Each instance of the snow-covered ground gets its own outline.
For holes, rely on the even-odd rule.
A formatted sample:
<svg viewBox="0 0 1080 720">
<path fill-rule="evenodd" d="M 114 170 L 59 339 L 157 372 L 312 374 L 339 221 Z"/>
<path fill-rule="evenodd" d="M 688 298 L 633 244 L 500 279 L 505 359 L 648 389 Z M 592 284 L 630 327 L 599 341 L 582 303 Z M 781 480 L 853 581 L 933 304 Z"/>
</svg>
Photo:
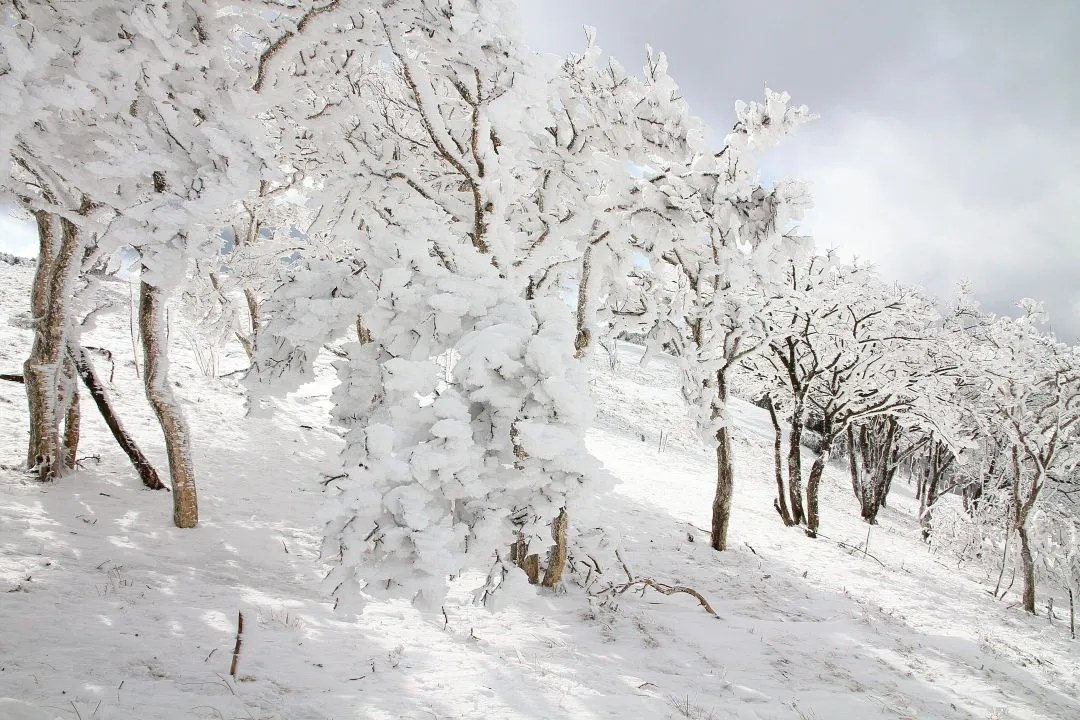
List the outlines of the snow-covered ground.
<svg viewBox="0 0 1080 720">
<path fill-rule="evenodd" d="M 625 593 L 616 608 L 591 606 L 578 586 L 559 596 L 529 589 L 504 596 L 495 613 L 469 604 L 476 577 L 460 578 L 442 617 L 425 616 L 405 603 L 374 603 L 358 618 L 335 612 L 319 585 L 320 473 L 331 466 L 340 442 L 325 421 L 329 377 L 284 400 L 273 419 L 246 419 L 236 378 L 205 378 L 181 333 L 174 333 L 172 372 L 194 428 L 202 519 L 198 530 L 175 530 L 167 493 L 144 490 L 88 401 L 84 400 L 83 471 L 43 486 L 19 470 L 27 434 L 23 386 L 0 383 L 0 719 L 258 718 L 292 720 L 383 718 L 1080 718 L 1080 643 L 1069 641 L 1067 629 L 990 597 L 984 579 L 928 553 L 920 537 L 909 486 L 899 481 L 875 528 L 860 522 L 842 466 L 830 467 L 824 488 L 822 539 L 783 527 L 772 507 L 771 430 L 762 411 L 736 401 L 738 481 L 729 552 L 711 551 L 706 532 L 715 473 L 711 452 L 696 440 L 681 405 L 670 362 L 638 365 L 640 349 L 620 342 L 615 371 L 603 352 L 590 359 L 599 411 L 588 445 L 618 479 L 615 490 L 572 519 L 582 527 L 608 526 L 634 574 L 699 590 L 717 612 L 713 618 L 689 594 Z M 128 323 L 128 288 L 117 281 L 107 292 L 118 306 L 84 342 L 112 351 L 116 367 L 111 390 L 128 428 L 163 471 L 163 446 L 136 379 Z M 0 262 L 0 372 L 19 372 L 31 339 L 25 308 L 31 269 Z M 229 676 L 239 611 L 246 618 L 236 680 Z M 242 366 L 239 347 L 222 355 L 222 373 Z M 96 353 L 97 372 L 108 378 L 111 365 Z"/>
</svg>

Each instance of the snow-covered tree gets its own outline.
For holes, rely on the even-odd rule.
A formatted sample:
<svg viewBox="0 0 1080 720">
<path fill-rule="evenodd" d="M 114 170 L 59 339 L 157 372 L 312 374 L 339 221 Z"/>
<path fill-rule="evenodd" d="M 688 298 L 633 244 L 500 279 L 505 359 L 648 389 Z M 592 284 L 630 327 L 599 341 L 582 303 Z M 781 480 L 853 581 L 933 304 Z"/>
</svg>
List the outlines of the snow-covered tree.
<svg viewBox="0 0 1080 720">
<path fill-rule="evenodd" d="M 583 369 L 574 360 L 574 318 L 559 282 L 543 282 L 546 270 L 578 258 L 584 239 L 566 230 L 573 223 L 560 221 L 560 232 L 543 231 L 570 200 L 551 176 L 572 161 L 587 175 L 585 159 L 577 160 L 563 147 L 548 87 L 552 75 L 505 32 L 502 3 L 421 4 L 411 16 L 401 5 L 373 14 L 388 57 L 359 64 L 317 120 L 346 128 L 346 133 L 312 132 L 315 142 L 338 143 L 319 150 L 353 179 L 335 195 L 332 176 L 318 182 L 322 205 L 313 232 L 327 234 L 339 258 L 308 262 L 309 269 L 293 268 L 268 303 L 255 350 L 253 382 L 306 372 L 322 344 L 355 332 L 359 341 L 341 346 L 349 356 L 339 362 L 341 384 L 334 393 L 335 416 L 347 429 L 343 476 L 331 483 L 339 494 L 328 517 L 326 549 L 333 566 L 328 582 L 341 600 L 389 593 L 436 605 L 445 591 L 446 578 L 479 561 L 497 559 L 489 585 L 497 585 L 514 563 L 525 565 L 534 579 L 554 586 L 565 562 L 566 509 L 582 496 L 583 483 L 598 474 L 582 443 L 590 415 Z M 557 550 L 543 559 L 536 546 L 547 547 L 553 526 Z M 581 180 L 578 192 L 597 192 Z"/>
<path fill-rule="evenodd" d="M 675 350 L 684 382 L 682 389 L 698 428 L 716 447 L 717 480 L 712 511 L 711 544 L 717 550 L 725 550 L 734 486 L 733 446 L 726 412 L 732 368 L 766 341 L 756 318 L 764 295 L 753 291 L 774 284 L 781 259 L 798 257 L 805 239 L 786 234 L 791 222 L 798 219 L 807 203 L 805 192 L 797 183 L 784 182 L 769 190 L 759 184 L 752 152 L 770 146 L 811 117 L 805 107 L 789 108 L 787 95 L 766 91 L 765 103 L 738 104 L 738 120 L 720 152 L 699 153 L 684 165 L 647 179 L 664 196 L 664 208 L 655 213 L 660 222 L 669 223 L 670 244 L 659 253 L 671 291 L 662 296 L 659 322 L 652 334 L 653 341 Z"/>
</svg>

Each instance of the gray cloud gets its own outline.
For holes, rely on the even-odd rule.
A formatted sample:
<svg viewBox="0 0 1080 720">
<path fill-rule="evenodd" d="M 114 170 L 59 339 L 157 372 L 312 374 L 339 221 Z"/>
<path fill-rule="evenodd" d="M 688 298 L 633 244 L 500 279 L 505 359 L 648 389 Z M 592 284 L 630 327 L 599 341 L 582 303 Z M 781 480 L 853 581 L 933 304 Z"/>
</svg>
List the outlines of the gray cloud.
<svg viewBox="0 0 1080 720">
<path fill-rule="evenodd" d="M 873 261 L 883 273 L 948 296 L 961 278 L 971 281 L 988 309 L 1010 314 L 1020 297 L 1044 298 L 1059 336 L 1074 343 L 1080 339 L 1080 47 L 1080 4 L 1068 0 L 935 2 L 896 0 L 783 1 L 760 3 L 618 0 L 521 0 L 521 12 L 526 39 L 538 49 L 562 53 L 582 46 L 581 25 L 596 26 L 599 44 L 629 68 L 639 67 L 645 42 L 668 54 L 672 71 L 694 110 L 722 134 L 730 124 L 734 99 L 759 97 L 763 84 L 790 91 L 795 102 L 807 104 L 822 117 L 762 162 L 769 176 L 795 175 L 811 182 L 817 205 L 803 226 L 820 244 Z"/>
</svg>

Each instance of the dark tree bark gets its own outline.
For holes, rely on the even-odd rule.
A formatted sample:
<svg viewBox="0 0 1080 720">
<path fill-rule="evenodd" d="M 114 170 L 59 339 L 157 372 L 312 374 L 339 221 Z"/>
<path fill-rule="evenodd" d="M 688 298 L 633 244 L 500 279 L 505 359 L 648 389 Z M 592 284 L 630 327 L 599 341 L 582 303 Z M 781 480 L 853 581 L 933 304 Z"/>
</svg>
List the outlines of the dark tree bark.
<svg viewBox="0 0 1080 720">
<path fill-rule="evenodd" d="M 724 551 L 728 546 L 727 539 L 734 488 L 734 472 L 732 438 L 729 429 L 726 424 L 716 432 L 717 480 L 712 508 L 711 545 L 715 550 Z M 717 392 L 722 407 L 728 403 L 728 391 L 725 370 L 721 369 L 716 373 Z"/>
<path fill-rule="evenodd" d="M 870 524 L 876 524 L 876 517 L 882 505 L 898 460 L 896 449 L 899 425 L 892 417 L 873 418 L 857 427 L 850 423 L 846 430 L 850 474 L 854 493 L 860 504 L 860 516 Z"/>
<path fill-rule="evenodd" d="M 818 457 L 814 461 L 809 474 L 806 491 L 807 501 L 807 520 L 806 535 L 812 538 L 816 537 L 820 525 L 819 508 L 819 489 L 824 470 L 829 458 L 833 441 L 833 433 L 831 425 L 831 418 L 826 414 L 820 451 Z"/>
<path fill-rule="evenodd" d="M 793 409 L 790 424 L 788 456 L 788 486 L 792 523 L 799 524 L 806 519 L 802 497 L 802 478 L 801 445 L 803 426 L 804 405 L 798 398 Z"/>
</svg>

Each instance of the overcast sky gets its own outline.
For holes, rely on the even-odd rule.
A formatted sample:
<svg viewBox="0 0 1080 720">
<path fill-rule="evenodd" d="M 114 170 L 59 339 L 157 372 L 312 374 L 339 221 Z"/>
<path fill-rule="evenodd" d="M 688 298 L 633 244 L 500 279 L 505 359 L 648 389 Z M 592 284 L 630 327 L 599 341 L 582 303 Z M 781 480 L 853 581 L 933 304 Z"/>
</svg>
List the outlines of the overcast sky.
<svg viewBox="0 0 1080 720">
<path fill-rule="evenodd" d="M 951 1 L 903 0 L 772 0 L 766 3 L 722 0 L 520 0 L 522 25 L 527 41 L 536 49 L 559 53 L 582 48 L 584 24 L 598 28 L 598 44 L 630 69 L 640 68 L 646 42 L 669 55 L 671 71 L 694 110 L 722 136 L 732 124 L 734 100 L 760 98 L 763 85 L 784 90 L 822 116 L 765 159 L 769 176 L 795 176 L 810 181 L 817 206 L 802 226 L 820 245 L 872 261 L 886 276 L 923 285 L 936 295 L 949 296 L 959 279 L 971 280 L 988 310 L 1010 314 L 1021 297 L 1045 299 L 1058 335 L 1073 343 L 1080 337 L 1080 0 Z M 17 228 L 0 218 L 0 249 L 30 254 L 35 246 L 29 227 Z"/>
<path fill-rule="evenodd" d="M 820 245 L 872 261 L 887 277 L 921 284 L 936 295 L 950 296 L 958 280 L 970 279 L 987 309 L 1014 315 L 1016 301 L 1024 296 L 1045 300 L 1058 336 L 1070 342 L 1080 341 L 1080 3 L 1076 0 L 986 0 L 929 2 L 922 0 L 771 0 L 765 3 L 722 0 L 520 0 L 522 24 L 527 41 L 536 49 L 559 53 L 582 48 L 584 24 L 598 28 L 598 44 L 629 69 L 641 68 L 645 43 L 668 54 L 671 74 L 680 83 L 692 109 L 722 136 L 732 124 L 734 100 L 760 98 L 763 85 L 784 91 L 822 116 L 766 159 L 770 176 L 797 176 L 811 183 L 816 208 L 802 226 Z"/>
</svg>

